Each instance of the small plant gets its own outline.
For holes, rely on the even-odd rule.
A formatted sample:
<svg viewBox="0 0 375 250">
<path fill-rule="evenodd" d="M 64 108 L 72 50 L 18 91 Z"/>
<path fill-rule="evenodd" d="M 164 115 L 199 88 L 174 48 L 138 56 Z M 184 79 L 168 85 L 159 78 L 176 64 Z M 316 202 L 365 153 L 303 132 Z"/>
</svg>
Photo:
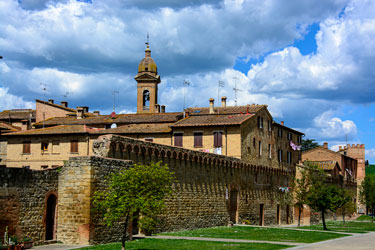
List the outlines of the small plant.
<svg viewBox="0 0 375 250">
<path fill-rule="evenodd" d="M 18 237 L 14 235 L 15 236 L 10 236 L 9 246 L 10 245 L 18 245 Z"/>
<path fill-rule="evenodd" d="M 23 242 L 31 242 L 32 240 L 30 237 L 26 236 L 23 237 Z"/>
<path fill-rule="evenodd" d="M 242 224 L 249 225 L 251 224 L 250 220 L 244 220 L 243 219 Z"/>
</svg>

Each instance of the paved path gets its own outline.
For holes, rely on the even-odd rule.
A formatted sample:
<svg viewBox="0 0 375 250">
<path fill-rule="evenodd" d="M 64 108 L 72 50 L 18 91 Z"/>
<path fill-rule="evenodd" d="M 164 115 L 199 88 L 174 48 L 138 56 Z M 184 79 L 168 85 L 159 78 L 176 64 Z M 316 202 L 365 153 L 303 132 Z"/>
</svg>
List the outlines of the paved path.
<svg viewBox="0 0 375 250">
<path fill-rule="evenodd" d="M 370 232 L 372 233 L 360 234 L 347 237 L 330 240 L 306 245 L 289 248 L 287 249 L 300 250 L 375 250 L 375 232 Z"/>
<path fill-rule="evenodd" d="M 194 240 L 207 241 L 226 242 L 246 243 L 264 243 L 284 245 L 293 246 L 299 246 L 307 244 L 305 243 L 285 242 L 275 241 L 271 241 L 251 240 L 234 239 L 220 238 L 215 238 L 195 237 L 175 236 L 164 236 L 160 235 L 158 236 L 146 236 L 146 238 L 165 239 L 175 239 Z"/>
<path fill-rule="evenodd" d="M 81 248 L 86 246 L 84 245 L 74 245 L 56 244 L 48 244 L 50 245 L 45 245 L 33 247 L 32 249 L 43 250 L 67 250 Z"/>
</svg>

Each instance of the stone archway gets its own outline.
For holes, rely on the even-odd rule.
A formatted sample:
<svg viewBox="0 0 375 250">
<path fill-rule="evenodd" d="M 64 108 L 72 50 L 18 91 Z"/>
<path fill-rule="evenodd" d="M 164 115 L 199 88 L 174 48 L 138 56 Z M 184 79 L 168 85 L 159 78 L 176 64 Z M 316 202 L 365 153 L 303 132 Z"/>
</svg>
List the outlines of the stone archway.
<svg viewBox="0 0 375 250">
<path fill-rule="evenodd" d="M 56 238 L 56 233 L 55 235 L 56 229 L 56 212 L 57 202 L 57 198 L 55 194 L 50 194 L 47 199 L 46 204 L 46 211 L 45 224 L 46 222 L 45 231 L 45 240 L 52 240 Z"/>
</svg>

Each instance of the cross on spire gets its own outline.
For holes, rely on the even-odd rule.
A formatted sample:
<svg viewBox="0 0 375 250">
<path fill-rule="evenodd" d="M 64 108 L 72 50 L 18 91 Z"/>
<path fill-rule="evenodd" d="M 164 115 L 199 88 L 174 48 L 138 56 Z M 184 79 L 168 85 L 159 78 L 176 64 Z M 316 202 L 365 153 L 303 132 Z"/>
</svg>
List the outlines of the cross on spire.
<svg viewBox="0 0 375 250">
<path fill-rule="evenodd" d="M 147 33 L 147 39 L 145 44 L 146 44 L 148 48 L 149 46 L 149 33 Z"/>
</svg>

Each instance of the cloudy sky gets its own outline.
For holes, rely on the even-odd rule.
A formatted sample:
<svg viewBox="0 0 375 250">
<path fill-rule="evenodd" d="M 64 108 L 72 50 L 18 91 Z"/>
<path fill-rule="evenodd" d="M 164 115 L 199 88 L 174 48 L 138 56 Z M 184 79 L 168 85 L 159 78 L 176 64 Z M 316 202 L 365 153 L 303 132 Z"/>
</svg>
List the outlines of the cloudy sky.
<svg viewBox="0 0 375 250">
<path fill-rule="evenodd" d="M 136 83 L 134 79 L 139 61 L 144 57 L 146 36 L 149 32 L 152 56 L 157 63 L 162 82 L 159 86 L 159 103 L 167 105 L 167 111 L 179 111 L 183 110 L 184 80 L 191 83 L 186 89 L 186 106 L 208 106 L 208 100 L 211 96 L 217 100 L 219 80 L 225 82 L 218 95 L 228 97 L 229 104 L 234 105 L 235 95 L 233 88 L 238 87 L 237 98 L 239 104 L 267 104 L 276 121 L 285 121 L 286 125 L 304 132 L 307 138 L 313 138 L 320 142 L 328 141 L 331 148 L 336 149 L 338 145 L 366 143 L 366 158 L 375 164 L 375 1 L 369 0 L 284 0 L 222 0 L 192 0 L 188 1 L 166 0 L 0 0 L 0 55 L 4 57 L 0 62 L 0 109 L 23 108 L 34 108 L 35 99 L 67 100 L 70 106 L 88 105 L 91 110 L 99 110 L 103 113 L 111 113 L 113 106 L 113 90 L 119 91 L 116 95 L 116 112 L 129 113 L 136 111 Z M 41 83 L 47 86 L 44 93 Z"/>
</svg>

